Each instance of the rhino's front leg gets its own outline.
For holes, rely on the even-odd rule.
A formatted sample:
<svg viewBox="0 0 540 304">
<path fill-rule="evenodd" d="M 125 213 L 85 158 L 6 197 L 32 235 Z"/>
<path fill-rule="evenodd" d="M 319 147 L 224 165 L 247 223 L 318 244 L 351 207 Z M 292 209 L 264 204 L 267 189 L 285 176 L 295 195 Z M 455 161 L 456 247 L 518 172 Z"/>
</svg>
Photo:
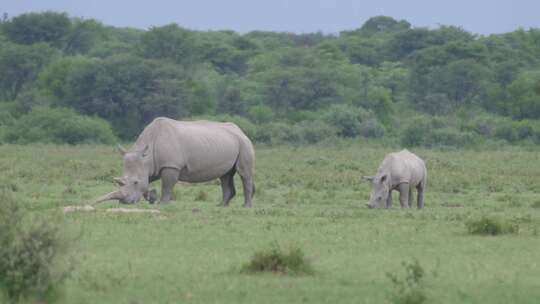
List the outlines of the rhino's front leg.
<svg viewBox="0 0 540 304">
<path fill-rule="evenodd" d="M 403 183 L 399 185 L 399 190 L 400 196 L 399 196 L 401 208 L 409 208 L 409 191 L 410 187 L 408 183 Z"/>
<path fill-rule="evenodd" d="M 389 192 L 386 203 L 386 208 L 389 209 L 392 207 L 392 190 L 389 190 Z"/>
<path fill-rule="evenodd" d="M 162 193 L 160 203 L 168 203 L 171 199 L 173 191 L 173 189 L 178 180 L 179 175 L 179 171 L 177 169 L 171 168 L 165 168 L 161 170 Z"/>
</svg>

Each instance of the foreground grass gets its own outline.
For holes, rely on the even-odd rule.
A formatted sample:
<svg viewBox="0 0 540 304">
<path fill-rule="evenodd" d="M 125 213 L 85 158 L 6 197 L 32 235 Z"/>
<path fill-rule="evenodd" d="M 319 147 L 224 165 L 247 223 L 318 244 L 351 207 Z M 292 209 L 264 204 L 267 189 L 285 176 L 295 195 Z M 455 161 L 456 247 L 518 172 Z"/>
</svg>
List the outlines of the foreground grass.
<svg viewBox="0 0 540 304">
<path fill-rule="evenodd" d="M 359 180 L 361 176 L 374 173 L 384 155 L 392 149 L 370 145 L 344 144 L 333 147 L 257 147 L 257 193 L 253 209 L 241 209 L 242 199 L 241 183 L 237 180 L 238 195 L 228 208 L 216 207 L 221 195 L 219 185 L 215 182 L 197 185 L 177 185 L 175 202 L 160 207 L 161 215 L 138 214 L 78 213 L 65 215 L 65 232 L 80 236 L 74 246 L 77 265 L 72 277 L 66 282 L 62 303 L 382 303 L 390 301 L 393 290 L 387 274 L 401 271 L 403 261 L 415 258 L 426 271 L 437 272 L 426 284 L 427 303 L 536 303 L 540 296 L 540 240 L 538 234 L 540 223 L 540 208 L 533 208 L 540 199 L 540 169 L 538 152 L 509 147 L 499 151 L 450 151 L 420 150 L 414 151 L 426 160 L 428 169 L 428 184 L 425 210 L 369 210 L 364 206 L 369 196 L 369 185 Z M 33 212 L 48 214 L 66 205 L 79 204 L 113 189 L 112 178 L 120 174 L 121 161 L 112 147 L 89 146 L 69 147 L 47 146 L 8 146 L 0 146 L 0 183 L 12 193 L 19 203 Z M 291 276 L 276 274 L 243 274 L 241 269 L 255 253 L 269 248 L 276 243 L 285 248 L 300 248 L 313 265 L 315 276 Z M 497 236 L 477 236 L 468 234 L 466 223 L 490 215 L 519 226 L 519 233 Z M 116 203 L 107 203 L 99 208 L 114 207 Z M 146 203 L 136 206 L 150 208 Z"/>
</svg>

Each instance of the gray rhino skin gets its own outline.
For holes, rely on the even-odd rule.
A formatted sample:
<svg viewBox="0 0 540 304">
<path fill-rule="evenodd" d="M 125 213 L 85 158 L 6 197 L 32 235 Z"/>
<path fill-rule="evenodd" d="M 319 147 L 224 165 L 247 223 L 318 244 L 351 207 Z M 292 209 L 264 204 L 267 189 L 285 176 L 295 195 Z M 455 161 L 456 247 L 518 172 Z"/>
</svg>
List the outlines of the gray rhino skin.
<svg viewBox="0 0 540 304">
<path fill-rule="evenodd" d="M 383 202 L 386 202 L 386 208 L 391 208 L 392 204 L 392 199 L 391 190 L 398 190 L 401 208 L 409 208 L 412 202 L 412 192 L 413 188 L 417 188 L 417 209 L 423 208 L 423 194 L 426 186 L 427 176 L 427 172 L 424 161 L 414 154 L 405 149 L 399 152 L 390 153 L 385 157 L 375 176 L 365 178 L 372 182 L 372 190 L 368 207 L 371 208 L 383 208 Z"/>
<path fill-rule="evenodd" d="M 156 198 L 155 190 L 149 190 L 149 183 L 161 178 L 162 190 L 161 203 L 166 203 L 170 201 L 172 192 L 177 181 L 196 183 L 210 181 L 217 178 L 221 179 L 221 184 L 223 195 L 223 205 L 227 206 L 236 193 L 234 185 L 234 176 L 237 171 L 243 183 L 245 200 L 244 207 L 251 207 L 255 190 L 254 177 L 255 153 L 251 142 L 238 126 L 232 123 L 226 123 L 206 121 L 178 121 L 161 117 L 154 120 L 144 129 L 131 149 L 127 151 L 120 147 L 124 162 L 124 177 L 113 179 L 120 186 L 119 190 L 112 192 L 98 199 L 95 203 L 107 200 L 118 200 L 122 203 L 134 203 L 139 201 L 142 195 L 152 203 Z"/>
</svg>

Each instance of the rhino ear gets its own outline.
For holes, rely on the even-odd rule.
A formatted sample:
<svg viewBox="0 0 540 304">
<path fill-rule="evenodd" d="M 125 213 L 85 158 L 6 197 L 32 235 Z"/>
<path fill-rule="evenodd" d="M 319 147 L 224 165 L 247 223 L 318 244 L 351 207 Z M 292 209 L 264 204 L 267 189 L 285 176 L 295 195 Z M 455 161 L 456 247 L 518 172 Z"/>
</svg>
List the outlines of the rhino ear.
<svg viewBox="0 0 540 304">
<path fill-rule="evenodd" d="M 373 176 L 363 176 L 363 179 L 368 180 L 366 181 L 372 182 L 374 178 Z"/>
<path fill-rule="evenodd" d="M 148 155 L 149 151 L 149 145 L 146 145 L 144 149 L 141 152 L 142 157 L 146 157 Z"/>
<path fill-rule="evenodd" d="M 125 184 L 124 180 L 122 178 L 116 177 L 112 179 L 114 180 L 114 182 L 118 184 L 120 186 L 124 186 Z"/>
</svg>

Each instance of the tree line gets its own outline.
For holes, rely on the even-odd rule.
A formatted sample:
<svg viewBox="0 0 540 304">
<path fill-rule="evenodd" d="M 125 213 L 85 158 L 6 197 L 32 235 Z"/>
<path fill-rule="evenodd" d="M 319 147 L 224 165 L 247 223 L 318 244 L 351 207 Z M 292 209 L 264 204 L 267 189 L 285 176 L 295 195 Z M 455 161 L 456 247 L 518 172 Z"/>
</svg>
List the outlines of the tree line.
<svg viewBox="0 0 540 304">
<path fill-rule="evenodd" d="M 241 34 L 231 31 L 195 31 L 171 24 L 145 30 L 107 26 L 96 20 L 73 18 L 62 12 L 40 12 L 2 18 L 0 27 L 0 142 L 109 143 L 119 140 L 133 140 L 146 124 L 158 116 L 185 119 L 204 118 L 235 121 L 256 141 L 266 143 L 313 143 L 332 138 L 372 137 L 398 141 L 406 146 L 467 145 L 491 140 L 540 144 L 540 29 L 518 29 L 509 33 L 484 36 L 476 35 L 456 26 L 443 26 L 433 29 L 412 26 L 409 22 L 381 15 L 371 18 L 358 28 L 333 35 L 318 33 L 301 34 L 257 31 Z"/>
</svg>

